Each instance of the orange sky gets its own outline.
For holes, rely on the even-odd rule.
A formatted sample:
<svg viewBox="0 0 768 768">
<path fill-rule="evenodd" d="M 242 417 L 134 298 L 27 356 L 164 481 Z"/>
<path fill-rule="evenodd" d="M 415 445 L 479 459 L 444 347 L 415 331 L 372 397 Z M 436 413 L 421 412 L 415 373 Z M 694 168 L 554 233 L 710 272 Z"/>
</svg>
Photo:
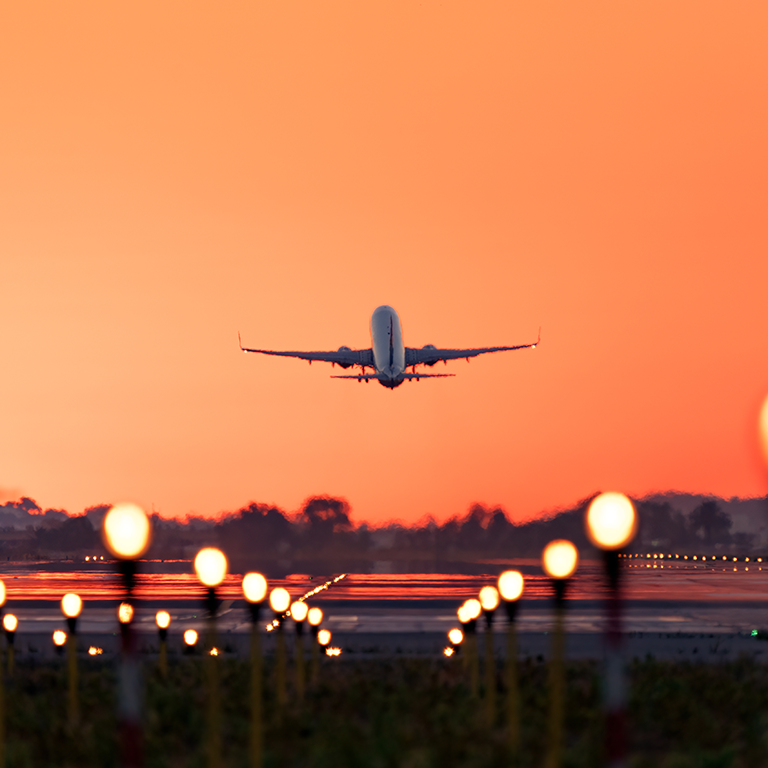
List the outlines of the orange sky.
<svg viewBox="0 0 768 768">
<path fill-rule="evenodd" d="M 473 501 L 501 505 L 517 520 L 567 504 L 601 488 L 637 494 L 668 489 L 746 496 L 768 492 L 755 437 L 759 402 L 768 390 L 768 45 L 768 6 L 762 2 L 423 2 L 380 0 L 203 3 L 5 3 L 0 13 L 0 70 L 3 74 L 0 132 L 0 499 L 30 494 L 42 505 L 78 511 L 91 504 L 128 498 L 169 516 L 236 509 L 252 499 L 295 510 L 309 494 L 346 496 L 358 521 L 462 514 Z M 331 366 L 238 353 L 237 330 L 247 345 L 290 350 L 369 346 L 369 313 L 382 302 L 397 308 L 410 346 L 474 346 L 532 342 L 542 325 L 541 348 L 450 364 L 454 379 L 405 384 L 397 390 L 330 379 Z"/>
</svg>

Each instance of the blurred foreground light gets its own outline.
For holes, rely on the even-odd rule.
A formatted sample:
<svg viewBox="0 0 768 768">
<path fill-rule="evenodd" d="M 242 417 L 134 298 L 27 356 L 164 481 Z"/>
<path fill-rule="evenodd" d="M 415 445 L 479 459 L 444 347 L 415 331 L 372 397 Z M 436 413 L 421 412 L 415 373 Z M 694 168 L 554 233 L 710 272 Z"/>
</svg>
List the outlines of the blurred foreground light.
<svg viewBox="0 0 768 768">
<path fill-rule="evenodd" d="M 332 656 L 332 657 L 341 655 L 341 648 L 337 647 L 328 647 L 325 652 L 327 656 Z"/>
<path fill-rule="evenodd" d="M 295 622 L 302 622 L 306 619 L 309 609 L 305 602 L 301 601 L 295 601 L 290 607 L 290 613 Z"/>
<path fill-rule="evenodd" d="M 575 570 L 578 562 L 578 553 L 575 546 L 569 541 L 565 540 L 554 540 L 548 544 L 543 553 L 543 566 L 545 571 L 551 578 L 560 580 L 569 578 Z"/>
<path fill-rule="evenodd" d="M 760 410 L 758 423 L 759 427 L 759 437 L 762 450 L 765 460 L 768 464 L 768 394 L 763 402 L 762 406 Z"/>
<path fill-rule="evenodd" d="M 5 585 L 4 581 L 0 579 L 0 608 L 5 604 L 7 598 L 7 594 Z"/>
<path fill-rule="evenodd" d="M 637 517 L 631 500 L 622 493 L 612 492 L 608 492 L 599 494 L 590 504 L 587 514 L 587 534 L 594 545 L 601 549 L 608 550 L 614 550 L 623 548 L 632 540 L 636 532 L 637 524 Z"/>
<path fill-rule="evenodd" d="M 222 583 L 227 573 L 227 560 L 223 552 L 216 548 L 208 547 L 200 550 L 197 554 L 194 561 L 194 568 L 201 583 L 208 587 L 216 587 Z"/>
<path fill-rule="evenodd" d="M 479 600 L 482 610 L 487 611 L 493 611 L 499 606 L 499 592 L 494 586 L 484 586 L 479 593 Z"/>
<path fill-rule="evenodd" d="M 168 611 L 160 610 L 162 611 L 158 611 L 155 618 L 158 628 L 163 629 L 167 629 L 171 622 L 171 617 Z"/>
<path fill-rule="evenodd" d="M 118 607 L 118 619 L 121 624 L 127 624 L 131 622 L 134 614 L 134 610 L 131 604 L 126 602 L 122 602 Z"/>
<path fill-rule="evenodd" d="M 317 607 L 312 607 L 314 608 L 309 609 L 308 616 L 308 621 L 311 626 L 319 626 L 322 621 L 323 617 L 323 613 L 321 609 Z"/>
<path fill-rule="evenodd" d="M 270 592 L 269 599 L 271 609 L 276 613 L 284 613 L 289 608 L 290 602 L 290 594 L 285 588 L 277 587 Z"/>
<path fill-rule="evenodd" d="M 139 558 L 145 553 L 150 543 L 151 533 L 149 520 L 143 509 L 133 503 L 122 503 L 114 506 L 109 510 L 104 520 L 102 528 L 102 534 L 105 545 L 112 555 L 120 559 L 126 560 Z"/>
<path fill-rule="evenodd" d="M 524 579 L 519 571 L 509 570 L 502 573 L 498 580 L 498 588 L 502 598 L 506 601 L 514 601 L 520 598 L 522 594 L 524 586 Z"/>
<path fill-rule="evenodd" d="M 446 657 L 451 657 L 455 652 L 453 648 L 449 646 L 445 647 L 443 652 Z"/>
<path fill-rule="evenodd" d="M 209 651 L 209 655 L 214 656 L 218 656 L 219 654 L 219 650 L 215 647 L 214 647 Z"/>
<path fill-rule="evenodd" d="M 195 645 L 198 639 L 198 633 L 193 629 L 189 629 L 184 632 L 183 637 L 184 641 L 187 646 L 191 646 Z"/>
<path fill-rule="evenodd" d="M 3 626 L 6 632 L 15 632 L 18 626 L 18 621 L 17 617 L 13 614 L 8 613 L 3 618 Z"/>
<path fill-rule="evenodd" d="M 82 600 L 79 595 L 72 593 L 66 593 L 61 600 L 61 609 L 65 617 L 70 618 L 77 618 L 81 612 L 82 608 Z"/>
<path fill-rule="evenodd" d="M 482 607 L 480 601 L 476 599 L 472 598 L 466 601 L 465 606 L 466 615 L 469 621 L 476 620 L 480 615 L 482 611 Z"/>
<path fill-rule="evenodd" d="M 99 647 L 91 646 L 90 646 L 88 650 L 88 654 L 91 656 L 102 655 L 103 653 L 103 649 Z"/>
<path fill-rule="evenodd" d="M 266 578 L 260 573 L 250 572 L 245 575 L 242 582 L 242 587 L 244 595 L 247 601 L 251 603 L 260 603 L 265 599 L 268 587 Z"/>
<path fill-rule="evenodd" d="M 463 633 L 460 629 L 456 628 L 452 628 L 448 633 L 448 638 L 450 642 L 454 645 L 458 645 L 462 642 L 464 637 Z"/>
<path fill-rule="evenodd" d="M 318 643 L 322 646 L 326 646 L 330 643 L 332 635 L 330 630 L 325 629 L 321 629 L 318 633 L 317 639 Z"/>
<path fill-rule="evenodd" d="M 52 637 L 54 645 L 58 647 L 62 647 L 66 643 L 67 637 L 67 633 L 61 630 L 55 630 Z"/>
</svg>

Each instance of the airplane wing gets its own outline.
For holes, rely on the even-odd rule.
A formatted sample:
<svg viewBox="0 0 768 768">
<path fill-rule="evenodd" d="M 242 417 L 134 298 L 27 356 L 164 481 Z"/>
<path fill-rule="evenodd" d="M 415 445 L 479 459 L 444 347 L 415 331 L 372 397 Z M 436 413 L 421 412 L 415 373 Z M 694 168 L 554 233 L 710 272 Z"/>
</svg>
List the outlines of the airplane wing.
<svg viewBox="0 0 768 768">
<path fill-rule="evenodd" d="M 514 346 L 505 346 L 463 349 L 438 349 L 431 345 L 420 348 L 405 348 L 405 363 L 408 367 L 421 364 L 433 365 L 438 362 L 459 359 L 467 359 L 483 354 L 504 351 L 511 351 L 529 348 L 534 349 L 540 342 L 540 331 L 538 342 Z"/>
<path fill-rule="evenodd" d="M 238 337 L 241 351 L 248 353 L 257 353 L 276 356 L 293 357 L 311 362 L 316 361 L 329 362 L 346 368 L 356 365 L 373 367 L 372 349 L 354 350 L 344 347 L 336 351 L 307 352 L 297 351 L 281 351 L 247 348 L 243 347 L 238 333 Z"/>
<path fill-rule="evenodd" d="M 380 380 L 384 377 L 378 374 L 369 374 L 361 373 L 363 374 L 341 375 L 337 375 L 331 376 L 331 378 L 344 379 L 354 379 L 360 381 Z M 423 378 L 454 377 L 456 374 L 433 374 L 411 373 L 403 373 L 399 375 L 406 380 L 419 380 Z"/>
</svg>

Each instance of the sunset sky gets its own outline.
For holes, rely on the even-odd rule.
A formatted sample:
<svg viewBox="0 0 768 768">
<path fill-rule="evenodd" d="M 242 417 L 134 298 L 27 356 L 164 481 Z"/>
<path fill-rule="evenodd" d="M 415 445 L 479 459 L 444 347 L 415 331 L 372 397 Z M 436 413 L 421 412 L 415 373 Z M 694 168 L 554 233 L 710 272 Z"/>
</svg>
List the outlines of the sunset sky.
<svg viewBox="0 0 768 768">
<path fill-rule="evenodd" d="M 761 2 L 414 2 L 410 0 L 306 0 L 212 3 L 164 2 L 5 3 L 0 11 L 0 290 L 0 501 L 26 496 L 75 513 L 96 503 L 133 500 L 164 515 L 217 514 L 257 500 L 295 511 L 309 495 L 330 494 L 348 498 L 356 522 L 460 515 L 475 501 L 500 505 L 517 521 L 562 507 L 602 488 L 640 494 L 667 489 L 744 496 L 768 493 L 757 445 L 757 414 L 768 385 L 768 4 Z M 542 327 L 541 347 L 437 367 L 458 377 L 404 384 L 398 390 L 331 379 L 332 366 L 239 353 L 237 343 L 275 349 L 367 348 L 369 314 L 383 302 L 397 308 L 407 345 L 474 346 L 530 343 Z"/>
</svg>

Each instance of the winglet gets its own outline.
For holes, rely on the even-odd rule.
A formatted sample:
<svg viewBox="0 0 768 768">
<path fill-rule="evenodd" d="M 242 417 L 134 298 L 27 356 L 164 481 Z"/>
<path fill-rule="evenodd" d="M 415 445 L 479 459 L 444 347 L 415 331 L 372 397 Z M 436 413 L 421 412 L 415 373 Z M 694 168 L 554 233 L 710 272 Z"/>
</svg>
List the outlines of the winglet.
<svg viewBox="0 0 768 768">
<path fill-rule="evenodd" d="M 245 351 L 242 346 L 241 337 L 239 330 L 238 333 L 238 341 L 241 351 Z"/>
</svg>

